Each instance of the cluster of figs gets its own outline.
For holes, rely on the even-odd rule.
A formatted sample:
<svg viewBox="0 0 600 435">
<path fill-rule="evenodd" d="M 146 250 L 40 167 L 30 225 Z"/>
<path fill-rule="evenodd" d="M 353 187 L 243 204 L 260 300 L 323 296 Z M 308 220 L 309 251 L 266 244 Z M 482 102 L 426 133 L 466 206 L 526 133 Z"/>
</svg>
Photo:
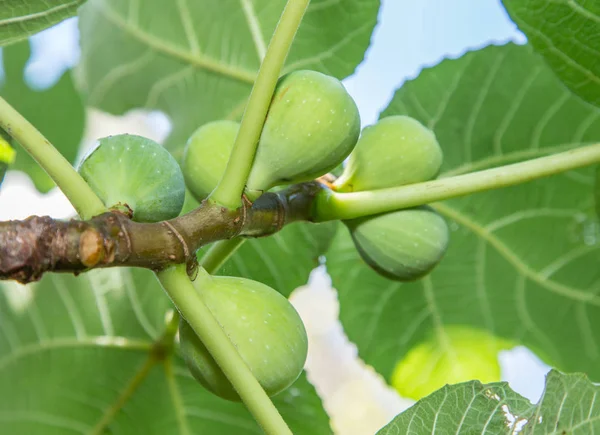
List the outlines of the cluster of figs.
<svg viewBox="0 0 600 435">
<path fill-rule="evenodd" d="M 437 176 L 442 162 L 442 152 L 433 133 L 419 122 L 407 116 L 389 116 L 361 131 L 360 118 L 356 105 L 339 80 L 318 72 L 304 70 L 290 73 L 280 79 L 275 90 L 247 184 L 247 195 L 252 198 L 277 186 L 313 180 L 326 174 L 348 159 L 342 175 L 329 187 L 338 192 L 364 192 L 427 181 Z M 181 165 L 160 145 L 148 139 L 133 135 L 112 136 L 100 140 L 98 145 L 82 162 L 78 171 L 109 208 L 125 207 L 138 222 L 156 222 L 174 218 L 181 213 L 187 189 L 199 201 L 206 199 L 215 188 L 224 172 L 239 129 L 238 122 L 219 120 L 202 125 L 189 137 Z M 288 388 L 300 375 L 307 356 L 307 335 L 299 315 L 285 297 L 265 284 L 244 278 L 212 276 L 201 269 L 194 283 L 195 289 L 211 311 L 267 393 L 272 396 Z M 363 260 L 378 273 L 395 280 L 410 281 L 424 276 L 439 262 L 448 245 L 448 229 L 444 220 L 429 207 L 417 207 L 344 221 Z M 193 376 L 206 388 L 222 398 L 237 401 L 240 397 L 188 323 L 182 318 L 179 333 L 181 352 Z"/>
</svg>

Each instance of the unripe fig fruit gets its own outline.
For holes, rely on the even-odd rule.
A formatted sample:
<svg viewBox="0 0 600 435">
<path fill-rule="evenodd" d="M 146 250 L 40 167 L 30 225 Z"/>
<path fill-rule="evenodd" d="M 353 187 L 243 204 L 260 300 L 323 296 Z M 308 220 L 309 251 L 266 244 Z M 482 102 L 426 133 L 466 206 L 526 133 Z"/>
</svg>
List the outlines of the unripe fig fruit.
<svg viewBox="0 0 600 435">
<path fill-rule="evenodd" d="M 366 263 L 379 273 L 391 279 L 402 281 L 409 281 L 417 279 L 429 273 L 441 259 L 447 248 L 449 236 L 447 224 L 442 217 L 427 207 L 420 207 L 345 221 L 359 253 Z"/>
<path fill-rule="evenodd" d="M 9 143 L 2 130 L 0 128 L 0 186 L 4 178 L 5 173 L 9 165 L 14 162 L 16 153 Z"/>
<path fill-rule="evenodd" d="M 226 120 L 220 120 L 207 123 L 196 130 L 188 140 L 183 156 L 182 169 L 187 187 L 198 201 L 205 200 L 218 184 L 224 172 L 239 129 L 239 123 Z"/>
<path fill-rule="evenodd" d="M 318 72 L 302 70 L 290 73 L 280 78 L 272 100 L 268 115 L 259 142 L 254 162 L 247 185 L 251 191 L 265 191 L 276 185 L 308 181 L 320 176 L 339 165 L 348 155 L 356 143 L 360 130 L 360 116 L 356 105 L 339 80 Z"/>
<path fill-rule="evenodd" d="M 349 161 L 342 175 L 334 184 L 336 190 L 344 192 L 373 190 L 410 184 L 430 180 L 438 174 L 443 158 L 442 151 L 433 132 L 414 119 L 406 116 L 391 116 L 382 119 L 374 125 L 365 128 L 353 151 L 350 155 Z"/>
<path fill-rule="evenodd" d="M 448 346 L 440 346 L 439 338 L 433 334 L 425 341 L 411 348 L 402 360 L 398 362 L 393 371 L 391 378 L 391 385 L 404 397 L 419 400 L 448 384 L 460 383 L 476 379 L 483 383 L 499 382 L 501 377 L 501 370 L 498 358 L 499 351 L 512 349 L 516 344 L 503 339 L 493 336 L 489 332 L 464 326 L 450 325 L 444 325 L 444 332 Z"/>
<path fill-rule="evenodd" d="M 594 191 L 595 207 L 597 216 L 600 218 L 600 166 L 596 166 L 596 175 L 595 180 Z"/>
<path fill-rule="evenodd" d="M 98 145 L 82 162 L 78 171 L 107 207 L 127 207 L 133 210 L 133 220 L 140 222 L 156 222 L 176 217 L 181 212 L 185 196 L 185 182 L 178 163 L 164 147 L 149 139 L 140 136 L 124 134 L 100 139 Z"/>
<path fill-rule="evenodd" d="M 288 300 L 278 292 L 259 282 L 243 278 L 211 276 L 201 269 L 200 274 L 194 282 L 196 289 L 261 385 L 270 396 L 277 394 L 291 385 L 300 375 L 307 357 L 308 343 L 305 329 L 300 317 Z M 231 384 L 188 323 L 182 318 L 179 331 L 181 351 L 192 374 L 202 385 L 215 394 L 228 400 L 239 401 L 239 396 Z"/>
</svg>

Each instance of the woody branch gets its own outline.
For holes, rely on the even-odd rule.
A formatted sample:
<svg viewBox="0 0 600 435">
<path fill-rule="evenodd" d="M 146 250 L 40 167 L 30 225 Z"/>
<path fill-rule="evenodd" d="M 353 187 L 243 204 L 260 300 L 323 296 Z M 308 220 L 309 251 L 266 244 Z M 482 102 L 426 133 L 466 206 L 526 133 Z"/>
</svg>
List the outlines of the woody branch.
<svg viewBox="0 0 600 435">
<path fill-rule="evenodd" d="M 236 237 L 258 237 L 270 235 L 282 229 L 284 225 L 296 221 L 311 220 L 313 200 L 322 187 L 317 181 L 295 185 L 276 193 L 265 193 L 253 203 L 247 201 L 236 210 L 230 210 L 205 200 L 198 209 L 172 220 L 155 223 L 139 223 L 131 221 L 126 215 L 115 211 L 105 213 L 86 221 L 73 220 L 62 221 L 47 217 L 34 216 L 21 221 L 0 222 L 0 279 L 26 283 L 39 280 L 45 272 L 59 272 L 78 273 L 94 268 L 124 266 L 148 268 L 157 271 L 171 264 L 184 263 L 190 260 L 201 246 L 220 240 Z"/>
</svg>

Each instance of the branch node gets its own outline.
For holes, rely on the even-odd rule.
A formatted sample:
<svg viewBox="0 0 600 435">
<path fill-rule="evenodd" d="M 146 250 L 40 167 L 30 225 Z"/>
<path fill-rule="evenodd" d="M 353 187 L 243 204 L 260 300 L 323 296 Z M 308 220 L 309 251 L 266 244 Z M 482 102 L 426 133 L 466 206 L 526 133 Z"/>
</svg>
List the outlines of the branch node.
<svg viewBox="0 0 600 435">
<path fill-rule="evenodd" d="M 165 221 L 161 223 L 168 228 L 175 236 L 179 241 L 181 244 L 183 250 L 184 256 L 186 259 L 190 258 L 190 251 L 188 245 L 186 241 L 179 231 L 169 222 Z M 176 259 L 175 255 L 170 255 L 171 260 L 172 259 Z"/>
<path fill-rule="evenodd" d="M 104 257 L 104 250 L 103 237 L 100 232 L 93 228 L 87 228 L 81 235 L 79 242 L 79 257 L 83 265 L 89 268 L 96 266 Z"/>
</svg>

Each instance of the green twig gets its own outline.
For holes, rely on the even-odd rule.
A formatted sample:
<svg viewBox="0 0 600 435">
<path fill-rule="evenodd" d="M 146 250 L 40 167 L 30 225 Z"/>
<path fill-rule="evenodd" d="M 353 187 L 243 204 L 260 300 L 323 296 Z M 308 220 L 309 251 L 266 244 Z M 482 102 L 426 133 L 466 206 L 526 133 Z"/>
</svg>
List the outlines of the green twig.
<svg viewBox="0 0 600 435">
<path fill-rule="evenodd" d="M 593 164 L 600 163 L 600 144 L 595 144 L 548 156 L 486 170 L 415 184 L 366 192 L 340 193 L 324 190 L 317 195 L 314 212 L 315 221 L 323 221 L 341 219 L 350 219 L 412 207 L 489 190 L 501 188 L 520 184 Z"/>
<path fill-rule="evenodd" d="M 228 337 L 201 298 L 187 275 L 185 265 L 178 265 L 159 272 L 157 275 L 163 287 L 183 316 L 196 333 L 232 384 L 242 400 L 264 431 L 270 435 L 287 435 L 292 433 L 272 402 L 241 357 Z"/>
<path fill-rule="evenodd" d="M 19 142 L 22 147 L 32 156 L 55 182 L 72 204 L 82 219 L 88 219 L 107 210 L 102 202 L 72 166 L 42 134 L 7 102 L 0 97 L 0 126 L 10 135 Z"/>
<path fill-rule="evenodd" d="M 211 246 L 207 252 L 200 261 L 201 265 L 208 273 L 213 274 L 217 272 L 218 270 L 243 243 L 246 239 L 238 237 L 232 239 L 224 240 L 217 242 Z"/>
<path fill-rule="evenodd" d="M 200 261 L 200 265 L 210 274 L 216 273 L 221 266 L 231 257 L 244 242 L 247 239 L 239 237 L 236 238 L 219 241 L 213 244 L 202 258 Z M 174 337 L 177 331 L 180 316 L 176 310 L 166 323 L 165 330 L 163 336 L 163 340 L 169 341 Z"/>
<path fill-rule="evenodd" d="M 210 274 L 214 274 L 237 250 L 242 245 L 246 239 L 238 237 L 237 238 L 219 241 L 212 245 L 208 252 L 204 255 L 200 261 L 200 265 Z M 170 344 L 177 332 L 180 316 L 179 311 L 171 312 L 170 317 L 166 323 L 164 331 L 161 340 L 164 344 Z"/>
<path fill-rule="evenodd" d="M 251 169 L 258 142 L 279 76 L 293 40 L 310 0 L 289 0 L 284 10 L 273 35 L 250 95 L 232 151 L 226 169 L 220 182 L 209 198 L 222 206 L 232 209 L 240 207 L 242 194 Z"/>
</svg>

